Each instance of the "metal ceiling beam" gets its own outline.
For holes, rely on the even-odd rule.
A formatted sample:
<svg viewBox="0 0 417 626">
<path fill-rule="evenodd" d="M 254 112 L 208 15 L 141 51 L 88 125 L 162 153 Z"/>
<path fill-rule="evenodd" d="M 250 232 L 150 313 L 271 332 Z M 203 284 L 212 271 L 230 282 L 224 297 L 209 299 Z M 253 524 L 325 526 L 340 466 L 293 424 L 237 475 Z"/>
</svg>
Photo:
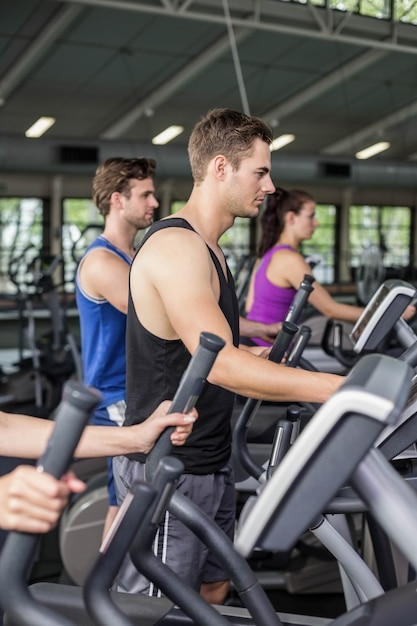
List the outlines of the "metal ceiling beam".
<svg viewBox="0 0 417 626">
<path fill-rule="evenodd" d="M 364 147 L 366 141 L 379 139 L 382 133 L 388 128 L 398 124 L 417 114 L 417 100 L 405 106 L 390 114 L 355 132 L 350 133 L 349 135 L 325 147 L 321 152 L 322 154 L 337 155 L 345 154 L 349 152 L 355 152 Z"/>
<path fill-rule="evenodd" d="M 261 0 L 235 0 L 231 2 L 232 22 L 235 28 L 241 27 L 267 31 L 342 43 L 363 47 L 413 54 L 417 54 L 416 37 L 416 26 L 397 22 L 393 20 L 379 20 L 351 13 L 344 13 L 314 6 L 314 11 L 309 10 L 302 4 Z M 194 3 L 186 2 L 179 8 L 146 4 L 136 0 L 69 0 L 73 3 L 104 8 L 146 13 L 161 16 L 200 21 L 224 25 L 224 17 L 221 4 L 218 0 L 205 0 L 192 10 L 188 7 Z M 54 0 L 59 3 L 68 0 Z M 203 10 L 200 6 L 205 6 L 208 10 Z M 308 14 L 311 20 L 305 19 Z"/>
<path fill-rule="evenodd" d="M 100 139 L 115 139 L 119 137 L 131 127 L 141 116 L 154 109 L 167 100 L 171 95 L 177 91 L 192 78 L 198 74 L 226 52 L 230 51 L 230 43 L 228 34 L 215 41 L 203 54 L 198 56 L 190 63 L 174 74 L 170 80 L 165 81 L 155 90 L 114 123 L 106 128 L 100 135 Z M 240 42 L 250 35 L 251 31 L 242 29 L 234 33 L 236 41 Z"/>
<path fill-rule="evenodd" d="M 32 43 L 20 56 L 17 60 L 7 72 L 0 80 L 0 104 L 3 105 L 10 94 L 26 77 L 39 60 L 43 56 L 50 46 L 62 33 L 67 28 L 83 9 L 81 6 L 69 5 L 60 8 L 54 16 L 42 29 L 39 35 L 34 39 Z"/>
<path fill-rule="evenodd" d="M 376 41 L 368 38 L 367 40 L 361 39 L 361 45 L 370 45 L 371 49 L 357 57 L 282 103 L 266 112 L 263 117 L 273 123 L 294 112 L 336 85 L 342 80 L 346 80 L 379 60 L 387 54 L 393 42 L 389 40 L 378 41 L 378 47 L 374 47 Z M 119 137 L 131 127 L 139 118 L 165 101 L 184 84 L 199 73 L 228 50 L 230 43 L 224 38 L 174 76 L 146 98 L 115 123 L 103 131 L 100 138 L 111 139 Z M 125 10 L 139 11 L 192 19 L 196 18 L 196 12 L 187 10 L 192 2 L 184 2 L 179 11 L 167 2 L 162 5 L 152 7 L 121 0 L 71 0 L 85 4 Z M 243 22 L 251 29 L 267 27 L 261 23 L 261 2 L 241 3 L 239 8 L 248 10 L 250 3 L 253 10 Z M 329 27 L 324 22 L 316 7 L 308 5 L 320 35 L 327 39 L 332 39 Z M 225 19 L 224 15 L 206 14 L 200 10 L 197 18 L 224 25 Z M 346 14 L 336 28 L 338 32 L 337 39 L 341 37 L 342 24 L 346 25 L 353 16 Z M 294 28 L 289 28 L 283 24 L 275 25 L 268 24 L 268 29 L 275 28 L 281 32 L 293 32 Z M 231 25 L 242 22 L 243 21 L 229 15 Z M 302 28 L 303 35 L 311 36 L 310 30 Z M 245 37 L 249 34 L 250 30 L 245 29 Z M 382 44 L 387 44 L 388 48 L 380 48 Z M 275 1 L 274 8 L 281 4 Z M 244 35 L 239 34 L 239 41 Z"/>
<path fill-rule="evenodd" d="M 309 4 L 309 12 L 312 17 L 311 27 L 301 26 L 288 26 L 282 18 L 281 13 L 291 11 L 300 24 L 302 15 L 305 23 L 306 7 L 290 6 L 285 3 L 254 0 L 240 0 L 236 3 L 230 0 L 230 9 L 234 8 L 235 15 L 230 14 L 230 25 L 236 27 L 244 27 L 244 31 L 237 31 L 236 38 L 241 38 L 250 34 L 251 29 L 275 31 L 306 37 L 315 38 L 367 46 L 369 50 L 316 82 L 299 93 L 264 114 L 265 119 L 273 123 L 300 108 L 336 85 L 341 81 L 349 78 L 380 59 L 391 50 L 400 51 L 417 54 L 417 46 L 398 43 L 399 31 L 409 29 L 409 25 L 391 23 L 380 20 L 367 21 L 370 27 L 367 37 L 347 35 L 342 31 L 348 27 L 353 30 L 354 23 L 363 25 L 363 17 L 347 13 L 336 23 L 334 12 L 328 10 L 324 13 L 317 7 Z M 184 84 L 199 73 L 228 50 L 231 42 L 225 37 L 175 75 L 171 80 L 162 85 L 115 123 L 103 131 L 100 138 L 111 139 L 119 137 L 131 127 L 133 123 L 149 110 L 153 109 L 166 100 Z M 125 10 L 144 12 L 174 17 L 201 20 L 224 25 L 225 17 L 221 13 L 222 3 L 215 0 L 208 0 L 206 6 L 219 9 L 220 13 L 191 10 L 192 0 L 185 0 L 179 8 L 166 0 L 161 0 L 163 6 L 151 6 L 137 1 L 121 0 L 70 0 L 81 4 Z M 246 18 L 235 17 L 237 10 L 246 12 Z M 389 34 L 381 35 L 381 29 L 389 28 Z M 415 38 L 416 27 L 411 27 Z M 334 153 L 331 145 L 328 153 Z M 274 16 L 280 23 L 272 21 Z"/>
<path fill-rule="evenodd" d="M 236 39 L 230 14 L 228 0 L 223 0 L 223 4 L 229 39 L 230 48 L 234 63 L 235 72 L 242 104 L 242 110 L 246 115 L 250 115 L 250 109 L 240 61 Z"/>
<path fill-rule="evenodd" d="M 248 36 L 253 29 L 287 33 L 316 38 L 339 41 L 370 47 L 369 51 L 343 66 L 264 114 L 268 120 L 278 119 L 295 111 L 337 84 L 341 78 L 345 79 L 381 58 L 387 52 L 391 50 L 417 54 L 417 46 L 398 43 L 399 31 L 417 33 L 416 27 L 397 23 L 397 31 L 392 40 L 343 35 L 342 29 L 348 22 L 353 33 L 352 22 L 364 24 L 362 17 L 346 14 L 332 30 L 321 18 L 317 18 L 317 6 L 312 12 L 317 30 L 313 31 L 307 26 L 288 26 L 283 18 L 280 23 L 274 22 L 273 17 L 277 18 L 293 16 L 292 23 L 301 23 L 301 15 L 305 24 L 306 7 L 286 3 L 255 0 L 231 0 L 235 15 L 230 19 L 234 26 L 245 26 L 236 30 L 236 37 L 239 41 Z M 82 5 L 112 8 L 120 10 L 136 11 L 187 19 L 205 21 L 224 25 L 224 15 L 189 9 L 193 0 L 185 0 L 181 3 L 164 0 L 158 6 L 123 0 L 71 0 L 71 4 L 67 2 L 0 81 L 0 101 L 5 100 L 14 88 L 25 78 L 49 47 L 82 10 Z M 117 138 L 124 132 L 147 110 L 154 108 L 229 49 L 229 41 L 226 35 L 180 71 L 174 77 L 152 93 L 115 124 L 107 128 L 100 137 L 107 139 Z M 325 148 L 323 154 L 341 154 L 346 149 L 352 149 L 380 130 L 398 123 L 417 113 L 414 103 Z M 381 20 L 368 20 L 366 24 L 371 24 L 375 32 L 368 31 L 368 35 L 379 36 L 390 24 Z M 221 2 L 207 0 L 203 6 L 221 9 Z M 240 16 L 245 10 L 248 18 L 235 17 L 238 8 Z"/>
<path fill-rule="evenodd" d="M 274 125 L 285 117 L 293 113 L 324 93 L 378 61 L 388 54 L 385 50 L 369 50 L 331 72 L 278 105 L 270 109 L 263 114 L 263 118 L 272 125 Z"/>
</svg>

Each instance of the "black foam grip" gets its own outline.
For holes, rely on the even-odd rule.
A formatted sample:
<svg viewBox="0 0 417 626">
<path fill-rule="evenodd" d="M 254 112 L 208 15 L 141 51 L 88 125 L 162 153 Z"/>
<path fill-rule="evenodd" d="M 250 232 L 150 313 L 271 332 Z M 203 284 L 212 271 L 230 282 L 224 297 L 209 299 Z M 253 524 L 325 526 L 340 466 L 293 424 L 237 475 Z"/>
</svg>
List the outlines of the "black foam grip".
<svg viewBox="0 0 417 626">
<path fill-rule="evenodd" d="M 26 582 L 38 541 L 39 535 L 28 533 L 10 532 L 2 550 L 0 562 L 0 602 L 5 612 L 9 613 L 20 626 L 65 626 L 70 623 L 65 618 L 61 618 L 35 602 L 27 591 Z M 62 400 L 56 411 L 55 420 L 55 426 L 44 453 L 37 463 L 38 470 L 47 472 L 58 478 L 67 470 L 70 464 L 79 439 L 93 409 L 100 400 L 100 394 L 85 387 L 81 384 L 74 381 L 68 381 L 64 388 Z"/>
<path fill-rule="evenodd" d="M 68 381 L 64 387 L 62 400 L 58 407 L 54 418 L 55 426 L 46 448 L 37 464 L 38 468 L 58 478 L 67 470 L 71 462 L 80 437 L 89 419 L 92 410 L 99 403 L 101 396 L 96 390 L 92 390 L 74 381 Z"/>
<path fill-rule="evenodd" d="M 259 479 L 263 472 L 262 466 L 255 462 L 249 450 L 247 442 L 247 432 L 261 404 L 261 400 L 258 399 L 248 398 L 236 422 L 233 434 L 233 445 L 242 467 L 252 476 Z M 298 330 L 297 324 L 284 320 L 282 328 L 275 340 L 268 357 L 272 361 L 276 363 L 281 362 L 290 343 L 293 337 Z"/>
<path fill-rule="evenodd" d="M 282 360 L 290 344 L 293 337 L 298 331 L 298 326 L 294 323 L 290 321 L 284 321 L 281 330 L 277 336 L 269 354 L 269 360 L 279 364 Z"/>
<path fill-rule="evenodd" d="M 303 279 L 298 290 L 295 295 L 292 303 L 289 309 L 286 317 L 286 321 L 297 323 L 300 316 L 305 307 L 310 294 L 314 290 L 313 283 L 315 280 L 313 276 L 306 274 Z"/>
<path fill-rule="evenodd" d="M 307 326 L 302 326 L 298 336 L 287 359 L 286 366 L 294 368 L 298 366 L 302 355 L 311 337 L 311 329 Z"/>
</svg>

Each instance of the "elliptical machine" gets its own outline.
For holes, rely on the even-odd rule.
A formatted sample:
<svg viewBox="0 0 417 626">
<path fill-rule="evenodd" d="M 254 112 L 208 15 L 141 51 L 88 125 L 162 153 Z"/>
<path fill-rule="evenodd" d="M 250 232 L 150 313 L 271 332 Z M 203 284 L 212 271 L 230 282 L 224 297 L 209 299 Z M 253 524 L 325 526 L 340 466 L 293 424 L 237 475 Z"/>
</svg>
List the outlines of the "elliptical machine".
<svg viewBox="0 0 417 626">
<path fill-rule="evenodd" d="M 62 298 L 62 292 L 58 289 L 63 285 L 56 281 L 55 277 L 62 264 L 62 257 L 49 254 L 28 246 L 19 257 L 12 258 L 9 265 L 9 275 L 17 290 L 17 299 L 19 303 L 19 361 L 14 364 L 14 370 L 9 373 L 3 372 L 0 382 L 0 407 L 13 412 L 16 406 L 20 409 L 22 405 L 30 405 L 30 413 L 47 418 L 60 402 L 63 384 L 70 378 L 82 379 L 81 362 L 79 351 L 75 338 L 69 330 Z M 50 328 L 44 333 L 37 335 L 36 328 L 36 309 L 46 311 L 50 321 Z M 29 354 L 25 355 L 25 347 Z"/>
<path fill-rule="evenodd" d="M 389 498 L 398 494 L 397 503 L 402 506 L 408 523 L 415 525 L 416 502 L 413 494 L 398 489 L 398 478 L 370 449 L 375 438 L 388 423 L 395 423 L 409 388 L 412 372 L 406 364 L 381 355 L 371 355 L 362 361 L 343 386 L 314 418 L 318 427 L 302 434 L 291 449 L 291 460 L 279 466 L 241 529 L 236 544 L 237 552 L 216 526 L 207 523 L 204 516 L 185 505 L 184 498 L 175 494 L 167 505 L 174 514 L 181 514 L 184 521 L 216 554 L 239 586 L 243 602 L 250 610 L 205 605 L 200 597 L 157 564 L 148 544 L 148 539 L 155 531 L 161 512 L 167 503 L 164 496 L 170 491 L 170 480 L 164 482 L 156 472 L 154 482 L 138 490 L 139 502 L 147 502 L 138 528 L 135 524 L 135 515 L 128 515 L 137 498 L 134 492 L 119 513 L 112 539 L 104 543 L 93 573 L 84 591 L 84 596 L 91 618 L 86 614 L 81 589 L 74 587 L 43 584 L 32 587 L 31 594 L 22 593 L 21 587 L 11 596 L 3 592 L 2 601 L 7 603 L 7 616 L 5 624 L 16 626 L 49 626 L 81 624 L 91 626 L 94 622 L 104 626 L 131 626 L 138 623 L 213 626 L 228 625 L 251 626 L 314 625 L 337 624 L 325 619 L 275 613 L 256 581 L 245 566 L 245 558 L 260 541 L 270 548 L 287 546 L 315 519 L 327 502 L 354 473 L 355 485 L 362 485 L 361 495 L 369 496 L 369 502 L 378 518 L 383 518 L 382 502 L 372 502 L 372 491 L 366 476 L 382 479 L 381 490 L 389 486 Z M 109 583 L 122 556 L 119 550 L 113 549 L 115 542 L 127 549 L 126 530 L 137 536 L 133 540 L 144 547 L 134 564 L 159 585 L 176 606 L 165 598 L 147 597 L 141 595 L 109 592 Z M 407 612 L 400 620 L 390 622 L 403 626 L 414 625 L 415 610 L 417 605 L 415 591 L 410 588 L 406 594 Z M 328 472 L 329 462 L 342 454 L 343 462 L 336 465 L 333 472 Z M 0 581 L 9 573 L 8 564 L 0 561 Z M 355 441 L 360 428 L 360 444 L 350 448 L 345 445 L 346 440 Z M 413 539 L 412 562 L 417 562 L 417 542 Z M 397 530 L 396 537 L 404 548 L 407 538 Z M 175 473 L 176 468 L 166 466 L 161 474 Z M 393 532 L 393 516 L 384 525 Z M 368 626 L 377 622 L 367 620 L 366 615 L 361 623 Z M 162 501 L 155 507 L 154 492 Z M 164 456 L 166 448 L 164 444 L 159 452 Z M 360 623 L 347 619 L 344 624 Z M 14 579 L 12 585 L 23 583 Z"/>
</svg>

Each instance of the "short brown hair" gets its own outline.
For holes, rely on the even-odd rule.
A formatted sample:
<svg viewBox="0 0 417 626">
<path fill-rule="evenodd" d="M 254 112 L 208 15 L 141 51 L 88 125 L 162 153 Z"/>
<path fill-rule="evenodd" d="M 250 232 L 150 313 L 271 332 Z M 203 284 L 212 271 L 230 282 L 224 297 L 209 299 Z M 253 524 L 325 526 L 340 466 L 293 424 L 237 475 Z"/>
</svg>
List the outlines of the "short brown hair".
<svg viewBox="0 0 417 626">
<path fill-rule="evenodd" d="M 224 108 L 212 110 L 197 123 L 192 132 L 189 140 L 188 151 L 193 178 L 195 183 L 201 183 L 205 178 L 209 161 L 218 154 L 224 155 L 230 162 L 236 171 L 239 167 L 242 160 L 250 155 L 255 138 L 259 138 L 270 145 L 273 138 L 272 131 L 260 118 L 249 116 L 243 113 Z"/>
<path fill-rule="evenodd" d="M 109 213 L 111 193 L 118 192 L 129 198 L 130 194 L 129 180 L 136 179 L 142 180 L 150 177 L 154 177 L 156 166 L 156 161 L 145 157 L 133 158 L 113 157 L 100 164 L 96 171 L 92 184 L 92 194 L 93 200 L 102 215 L 105 216 Z"/>
</svg>

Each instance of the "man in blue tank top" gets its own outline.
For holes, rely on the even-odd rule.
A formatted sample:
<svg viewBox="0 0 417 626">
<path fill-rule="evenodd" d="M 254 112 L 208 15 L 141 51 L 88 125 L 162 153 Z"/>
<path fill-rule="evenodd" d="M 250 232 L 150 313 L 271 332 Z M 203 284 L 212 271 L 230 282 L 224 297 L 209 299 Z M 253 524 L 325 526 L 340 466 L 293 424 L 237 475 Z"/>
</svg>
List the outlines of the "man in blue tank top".
<svg viewBox="0 0 417 626">
<path fill-rule="evenodd" d="M 222 234 L 232 226 L 236 217 L 256 217 L 266 196 L 275 189 L 270 176 L 272 131 L 261 120 L 226 108 L 213 110 L 193 128 L 188 147 L 194 185 L 189 200 L 179 212 L 154 224 L 144 238 L 132 264 L 130 272 L 126 351 L 127 365 L 127 404 L 125 426 L 142 421 L 153 405 L 172 394 L 198 345 L 201 331 L 211 332 L 223 338 L 227 344 L 219 353 L 197 405 L 199 417 L 185 445 L 173 453 L 183 461 L 185 469 L 177 488 L 189 497 L 232 538 L 235 521 L 235 489 L 231 460 L 231 432 L 230 423 L 235 393 L 259 399 L 288 402 L 295 401 L 324 402 L 341 384 L 343 377 L 288 368 L 260 357 L 265 355 L 265 348 L 239 348 L 239 320 L 237 300 L 232 277 L 218 242 Z M 222 603 L 228 591 L 228 575 L 198 539 L 168 511 L 154 547 L 165 563 L 211 603 Z M 144 454 L 114 458 L 115 481 L 119 500 L 123 500 L 130 485 L 137 478 L 143 477 Z M 159 593 L 136 570 L 127 558 L 119 573 L 118 588 L 126 592 Z"/>
<path fill-rule="evenodd" d="M 92 424 L 114 426 L 123 424 L 125 410 L 125 371 L 126 365 L 125 344 L 126 319 L 128 296 L 128 279 L 131 262 L 135 251 L 135 238 L 139 230 L 150 226 L 159 201 L 155 198 L 154 177 L 156 163 L 153 159 L 141 158 L 109 158 L 98 167 L 92 185 L 93 199 L 100 213 L 104 218 L 104 231 L 88 248 L 78 266 L 76 277 L 76 299 L 79 312 L 84 383 L 100 390 L 103 397 L 102 402 L 92 416 Z M 111 458 L 108 462 L 109 480 L 109 510 L 104 529 L 105 534 L 117 511 L 117 500 L 115 494 Z"/>
</svg>

